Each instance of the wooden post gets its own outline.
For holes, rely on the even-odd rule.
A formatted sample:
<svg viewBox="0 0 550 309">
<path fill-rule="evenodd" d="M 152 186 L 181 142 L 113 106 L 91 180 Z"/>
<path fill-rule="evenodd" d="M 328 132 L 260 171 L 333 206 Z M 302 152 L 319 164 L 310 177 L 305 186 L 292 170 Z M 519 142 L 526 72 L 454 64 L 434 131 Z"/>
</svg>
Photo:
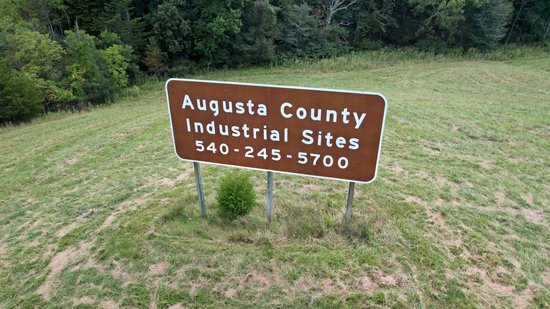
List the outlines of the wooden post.
<svg viewBox="0 0 550 309">
<path fill-rule="evenodd" d="M 351 219 L 352 213 L 352 205 L 353 201 L 354 191 L 355 182 L 350 182 L 349 185 L 348 195 L 347 202 L 345 217 L 345 221 L 346 225 L 349 225 Z"/>
<path fill-rule="evenodd" d="M 272 219 L 272 209 L 273 189 L 273 173 L 270 171 L 268 171 L 267 174 L 267 213 L 268 223 L 271 223 Z"/>
<path fill-rule="evenodd" d="M 198 162 L 193 162 L 196 181 L 196 184 L 198 197 L 200 216 L 204 217 L 206 214 L 205 206 L 203 189 L 202 182 L 202 178 L 200 170 L 200 163 Z"/>
</svg>

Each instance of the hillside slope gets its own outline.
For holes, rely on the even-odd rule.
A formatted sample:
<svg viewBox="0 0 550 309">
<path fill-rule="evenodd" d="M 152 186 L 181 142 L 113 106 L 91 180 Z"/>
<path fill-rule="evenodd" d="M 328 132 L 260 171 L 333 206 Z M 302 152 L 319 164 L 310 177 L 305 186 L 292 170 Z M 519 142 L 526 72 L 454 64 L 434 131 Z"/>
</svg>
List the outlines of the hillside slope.
<svg viewBox="0 0 550 309">
<path fill-rule="evenodd" d="M 155 84 L 152 90 L 133 90 L 134 96 L 87 112 L 53 114 L 32 123 L 0 129 L 0 309 L 53 305 L 114 308 L 119 307 L 139 307 L 166 308 L 178 303 L 184 307 L 258 306 L 443 307 L 550 307 L 550 167 L 547 155 L 550 148 L 550 57 L 543 55 L 506 61 L 480 61 L 424 59 L 383 65 L 362 64 L 342 70 L 315 65 L 296 68 L 254 69 L 212 73 L 196 78 L 376 91 L 388 97 L 389 107 L 378 180 L 369 185 L 357 185 L 352 227 L 345 228 L 342 223 L 347 183 L 275 174 L 274 223 L 267 229 L 264 213 L 265 173 L 252 172 L 259 199 L 253 214 L 237 222 L 225 223 L 216 216 L 215 197 L 218 178 L 230 169 L 203 165 L 203 177 L 209 217 L 203 219 L 198 216 L 192 165 L 178 160 L 173 152 L 163 84 Z"/>
</svg>

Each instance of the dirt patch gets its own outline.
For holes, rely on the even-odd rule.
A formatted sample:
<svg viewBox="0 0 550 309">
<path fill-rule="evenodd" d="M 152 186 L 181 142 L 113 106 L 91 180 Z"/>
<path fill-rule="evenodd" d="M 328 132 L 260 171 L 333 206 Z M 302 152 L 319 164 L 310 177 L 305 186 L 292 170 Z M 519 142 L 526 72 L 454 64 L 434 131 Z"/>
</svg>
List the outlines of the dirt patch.
<svg viewBox="0 0 550 309">
<path fill-rule="evenodd" d="M 484 207 L 479 207 L 475 209 L 492 212 L 503 212 L 514 216 L 519 214 L 519 210 L 514 208 L 508 207 L 502 207 L 486 206 L 482 206 Z"/>
<path fill-rule="evenodd" d="M 377 268 L 373 273 L 372 277 L 375 283 L 379 286 L 391 287 L 400 286 L 406 285 L 407 281 L 407 277 L 404 275 L 398 272 L 391 274 L 386 274 Z"/>
<path fill-rule="evenodd" d="M 515 293 L 515 296 L 513 300 L 514 308 L 520 309 L 529 308 L 532 301 L 536 295 L 537 291 L 534 285 L 530 284 L 524 289 L 524 290 L 518 293 Z"/>
<path fill-rule="evenodd" d="M 105 270 L 105 266 L 100 263 L 92 257 L 89 257 L 83 267 L 86 268 L 93 268 L 98 270 L 103 271 Z"/>
<path fill-rule="evenodd" d="M 73 298 L 72 302 L 74 307 L 82 304 L 85 304 L 90 305 L 96 302 L 96 298 L 91 296 L 82 296 L 84 297 L 77 298 Z"/>
<path fill-rule="evenodd" d="M 333 284 L 331 279 L 324 279 L 321 283 L 322 292 L 325 294 L 332 294 L 335 292 L 335 288 Z"/>
<path fill-rule="evenodd" d="M 102 225 L 92 233 L 90 240 L 84 240 L 80 242 L 78 246 L 68 248 L 56 254 L 55 255 L 50 262 L 49 267 L 50 270 L 43 284 L 37 289 L 36 293 L 41 296 L 46 300 L 50 300 L 59 274 L 61 271 L 71 263 L 80 258 L 89 254 L 89 250 L 95 241 L 95 236 L 103 230 L 111 225 L 114 220 L 121 214 L 135 208 L 146 201 L 149 195 L 150 194 L 146 194 L 138 199 L 126 201 L 120 204 L 116 210 L 108 216 Z M 126 207 L 131 201 L 132 203 L 132 207 Z"/>
<path fill-rule="evenodd" d="M 436 179 L 436 183 L 439 185 L 445 185 L 450 184 L 450 182 L 447 178 L 440 176 L 439 175 Z"/>
<path fill-rule="evenodd" d="M 487 277 L 487 275 L 486 271 L 480 268 L 472 266 L 473 267 L 469 267 L 464 270 L 464 274 L 468 275 L 469 276 L 478 275 L 483 277 Z"/>
<path fill-rule="evenodd" d="M 507 202 L 506 192 L 500 191 L 495 193 L 495 197 L 497 201 L 498 204 L 501 205 Z"/>
<path fill-rule="evenodd" d="M 416 173 L 415 176 L 422 179 L 428 179 L 429 177 L 428 173 L 427 173 L 424 171 L 420 171 Z"/>
<path fill-rule="evenodd" d="M 208 285 L 208 281 L 204 278 L 202 277 L 197 278 L 199 279 L 194 280 L 190 283 L 190 287 L 189 292 L 190 296 L 195 297 L 200 289 Z"/>
<path fill-rule="evenodd" d="M 110 227 L 114 221 L 118 216 L 121 213 L 116 211 L 110 214 L 109 215 L 104 222 L 102 226 L 104 228 Z"/>
<path fill-rule="evenodd" d="M 118 309 L 119 307 L 117 303 L 115 301 L 111 300 L 104 300 L 100 302 L 99 307 L 105 309 Z"/>
<path fill-rule="evenodd" d="M 81 223 L 77 221 L 75 221 L 71 223 L 70 224 L 63 227 L 56 232 L 56 236 L 59 238 L 63 237 L 75 228 Z"/>
<path fill-rule="evenodd" d="M 73 165 L 77 163 L 80 159 L 77 157 L 72 158 L 68 159 L 64 162 L 66 162 L 66 164 L 71 165 Z"/>
<path fill-rule="evenodd" d="M 459 230 L 453 229 L 452 227 L 448 226 L 445 219 L 441 213 L 435 209 L 431 207 L 426 207 L 428 223 L 432 224 L 433 226 L 438 232 L 436 235 L 440 238 L 444 246 L 451 247 L 462 247 L 463 243 L 463 240 Z M 431 204 L 436 204 L 438 205 L 443 203 L 443 201 L 437 200 Z"/>
<path fill-rule="evenodd" d="M 428 222 L 432 224 L 438 232 L 436 235 L 440 240 L 441 238 L 442 245 L 448 248 L 453 248 L 451 247 L 459 248 L 463 248 L 463 238 L 459 230 L 448 225 L 445 219 L 442 214 L 438 211 L 433 209 L 428 208 L 427 210 Z"/>
<path fill-rule="evenodd" d="M 190 168 L 186 168 L 181 174 L 177 176 L 176 181 L 178 183 L 182 181 L 190 178 L 191 176 L 191 170 Z"/>
<path fill-rule="evenodd" d="M 389 276 L 385 276 L 378 278 L 378 280 L 379 284 L 383 286 L 392 287 L 397 285 L 397 280 L 393 277 L 395 276 L 387 275 Z"/>
<path fill-rule="evenodd" d="M 546 286 L 550 286 L 550 270 L 548 270 L 542 274 L 542 280 L 544 285 Z"/>
<path fill-rule="evenodd" d="M 159 180 L 151 180 L 151 182 L 157 182 L 162 185 L 165 186 L 173 187 L 185 180 L 190 178 L 191 176 L 191 170 L 189 169 L 184 169 L 184 171 L 175 178 L 163 178 Z"/>
<path fill-rule="evenodd" d="M 238 293 L 238 291 L 236 289 L 230 288 L 224 293 L 224 296 L 227 298 L 231 298 L 235 297 Z"/>
<path fill-rule="evenodd" d="M 301 277 L 295 282 L 295 290 L 297 291 L 304 292 L 308 292 L 313 288 L 317 285 L 316 284 L 314 278 L 310 275 L 305 275 Z"/>
<path fill-rule="evenodd" d="M 482 207 L 476 209 L 493 212 L 503 212 L 513 216 L 522 215 L 526 220 L 536 224 L 540 224 L 544 225 L 546 220 L 546 216 L 543 212 L 539 210 L 526 208 L 518 209 L 510 207 L 495 207 L 488 206 Z"/>
<path fill-rule="evenodd" d="M 431 209 L 429 209 L 427 210 L 428 222 L 429 222 L 435 225 L 436 227 L 441 228 L 445 227 L 445 220 L 439 211 L 435 211 Z"/>
<path fill-rule="evenodd" d="M 313 184 L 307 184 L 302 186 L 298 189 L 298 191 L 304 193 L 304 192 L 317 191 L 321 191 L 327 189 L 324 187 L 319 185 Z"/>
<path fill-rule="evenodd" d="M 536 293 L 536 288 L 530 283 L 523 291 L 518 291 L 514 286 L 510 286 L 494 281 L 485 270 L 475 267 L 469 267 L 463 272 L 467 275 L 480 277 L 481 281 L 480 283 L 475 283 L 475 285 L 479 285 L 480 289 L 480 296 L 483 302 L 486 302 L 492 299 L 494 304 L 498 298 L 503 296 L 512 299 L 513 303 L 513 308 L 528 308 Z M 499 269 L 501 272 L 502 269 L 497 268 L 494 274 L 498 276 Z"/>
<path fill-rule="evenodd" d="M 74 247 L 73 248 L 69 248 L 56 254 L 52 259 L 49 265 L 50 271 L 43 284 L 37 289 L 36 293 L 42 296 L 45 300 L 50 300 L 52 295 L 58 274 L 70 263 L 75 260 L 79 257 L 87 253 L 91 244 L 86 242 L 82 242 L 78 248 Z"/>
<path fill-rule="evenodd" d="M 290 288 L 288 283 L 281 273 L 276 271 L 271 271 L 266 269 L 264 270 L 255 270 L 247 276 L 246 281 L 252 286 L 253 286 L 256 293 L 260 294 L 269 288 L 273 286 L 280 287 L 285 289 L 287 293 L 293 293 L 296 289 L 290 285 Z M 271 269 L 276 270 L 276 266 L 271 265 Z"/>
<path fill-rule="evenodd" d="M 98 232 L 102 230 L 112 226 L 113 222 L 117 219 L 119 215 L 137 209 L 137 207 L 146 203 L 150 196 L 150 194 L 148 193 L 140 197 L 135 199 L 125 201 L 120 204 L 115 211 L 112 212 L 105 220 L 101 227 L 96 231 Z M 129 203 L 131 206 L 127 207 Z"/>
<path fill-rule="evenodd" d="M 497 276 L 498 277 L 502 275 L 508 274 L 509 273 L 508 270 L 501 266 L 497 266 L 496 271 L 495 269 L 495 273 Z"/>
<path fill-rule="evenodd" d="M 169 309 L 184 309 L 184 306 L 180 303 L 178 303 L 173 305 L 169 307 L 167 308 Z"/>
<path fill-rule="evenodd" d="M 487 170 L 492 168 L 493 165 L 492 164 L 489 160 L 485 159 L 482 160 L 478 162 L 481 167 Z"/>
<path fill-rule="evenodd" d="M 513 296 L 515 291 L 515 288 L 511 286 L 508 286 L 492 282 L 490 279 L 484 286 L 485 292 L 485 293 L 489 294 L 493 294 L 497 296 L 505 295 L 506 296 Z"/>
<path fill-rule="evenodd" d="M 463 246 L 462 251 L 459 256 L 464 259 L 467 260 L 472 256 L 471 252 L 467 249 L 464 247 Z"/>
<path fill-rule="evenodd" d="M 422 205 L 424 204 L 423 200 L 422 200 L 419 198 L 415 196 L 410 195 L 405 198 L 405 200 L 406 202 L 419 204 Z"/>
<path fill-rule="evenodd" d="M 374 291 L 378 288 L 377 284 L 373 282 L 371 278 L 367 276 L 365 276 L 361 279 L 361 283 L 362 291 L 368 294 L 373 294 Z"/>
<path fill-rule="evenodd" d="M 545 224 L 545 216 L 543 212 L 538 210 L 523 208 L 521 211 L 522 215 L 529 221 L 536 224 Z"/>
<path fill-rule="evenodd" d="M 396 173 L 400 174 L 404 172 L 404 170 L 399 164 L 395 164 L 397 165 L 393 166 L 392 170 Z"/>
<path fill-rule="evenodd" d="M 523 199 L 530 205 L 534 204 L 533 203 L 533 195 L 531 193 L 527 193 L 523 195 Z"/>
<path fill-rule="evenodd" d="M 438 145 L 423 145 L 423 149 L 431 156 L 437 156 L 440 154 L 442 147 L 441 148 L 439 143 Z"/>
<path fill-rule="evenodd" d="M 269 277 L 269 276 L 262 272 L 253 272 L 251 278 L 252 281 L 258 283 L 263 288 L 267 288 L 271 286 L 271 281 Z"/>
<path fill-rule="evenodd" d="M 164 274 L 168 265 L 166 262 L 160 262 L 156 264 L 150 266 L 147 274 L 150 276 L 158 276 Z"/>
<path fill-rule="evenodd" d="M 171 187 L 175 186 L 177 180 L 168 178 L 164 178 L 159 180 L 158 179 L 158 183 L 164 186 L 168 186 Z"/>
<path fill-rule="evenodd" d="M 123 266 L 122 263 L 121 263 L 117 261 L 113 261 L 114 266 L 115 266 L 113 271 L 111 273 L 113 277 L 117 279 L 122 281 L 122 287 L 126 287 L 133 282 L 130 275 L 126 272 L 125 271 Z"/>
<path fill-rule="evenodd" d="M 1 260 L 2 256 L 7 254 L 8 252 L 8 250 L 6 246 L 1 243 L 0 244 L 0 258 Z"/>
<path fill-rule="evenodd" d="M 522 267 L 521 263 L 518 261 L 514 259 L 511 259 L 510 262 L 514 267 L 514 268 L 516 271 L 520 271 Z"/>
<path fill-rule="evenodd" d="M 179 267 L 175 273 L 175 277 L 178 279 L 180 279 L 184 278 L 186 273 L 189 268 L 187 265 L 183 265 Z"/>
</svg>

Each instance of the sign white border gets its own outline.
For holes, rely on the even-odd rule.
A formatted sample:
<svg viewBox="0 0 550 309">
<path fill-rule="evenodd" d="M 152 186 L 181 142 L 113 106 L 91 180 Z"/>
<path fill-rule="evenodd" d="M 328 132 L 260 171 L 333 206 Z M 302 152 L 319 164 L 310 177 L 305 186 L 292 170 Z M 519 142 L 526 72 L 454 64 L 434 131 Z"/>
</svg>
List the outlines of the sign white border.
<svg viewBox="0 0 550 309">
<path fill-rule="evenodd" d="M 384 95 L 375 92 L 342 90 L 318 88 L 314 88 L 291 86 L 272 85 L 235 82 L 230 82 L 210 80 L 185 79 L 179 78 L 169 78 L 165 84 L 165 90 L 168 110 L 170 121 L 171 130 L 174 152 L 180 160 L 191 162 L 197 162 L 223 166 L 240 168 L 261 171 L 268 171 L 290 175 L 307 176 L 324 179 L 352 182 L 368 184 L 372 182 L 377 178 L 379 162 L 381 153 L 382 142 L 385 125 L 387 108 L 388 105 L 387 100 Z M 259 87 L 267 87 L 288 89 L 307 90 L 346 93 L 375 95 L 382 98 L 384 102 L 384 111 L 377 157 L 374 177 L 369 181 L 365 182 L 356 180 L 328 177 L 303 173 L 297 173 L 257 168 L 228 164 L 196 160 L 185 159 L 180 157 L 177 152 L 176 148 L 174 132 L 172 122 L 172 117 L 170 107 L 170 103 L 168 95 L 168 84 L 172 81 L 184 81 L 202 83 L 208 83 L 234 85 L 252 86 Z"/>
</svg>

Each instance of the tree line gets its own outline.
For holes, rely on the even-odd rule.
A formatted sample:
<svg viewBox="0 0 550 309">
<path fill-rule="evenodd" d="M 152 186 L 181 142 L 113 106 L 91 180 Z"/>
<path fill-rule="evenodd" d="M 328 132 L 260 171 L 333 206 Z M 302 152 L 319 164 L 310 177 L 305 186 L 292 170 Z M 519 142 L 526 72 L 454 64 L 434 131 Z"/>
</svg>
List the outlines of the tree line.
<svg viewBox="0 0 550 309">
<path fill-rule="evenodd" d="M 371 50 L 387 47 L 415 46 L 420 49 L 443 52 L 449 49 L 493 49 L 502 44 L 544 43 L 550 36 L 550 0 L 227 0 L 0 0 L 0 123 L 25 120 L 43 112 L 108 101 L 117 90 L 138 82 L 148 75 L 185 75 L 200 69 L 264 64 L 283 59 L 296 58 L 314 59 L 333 56 L 354 50 Z"/>
</svg>

